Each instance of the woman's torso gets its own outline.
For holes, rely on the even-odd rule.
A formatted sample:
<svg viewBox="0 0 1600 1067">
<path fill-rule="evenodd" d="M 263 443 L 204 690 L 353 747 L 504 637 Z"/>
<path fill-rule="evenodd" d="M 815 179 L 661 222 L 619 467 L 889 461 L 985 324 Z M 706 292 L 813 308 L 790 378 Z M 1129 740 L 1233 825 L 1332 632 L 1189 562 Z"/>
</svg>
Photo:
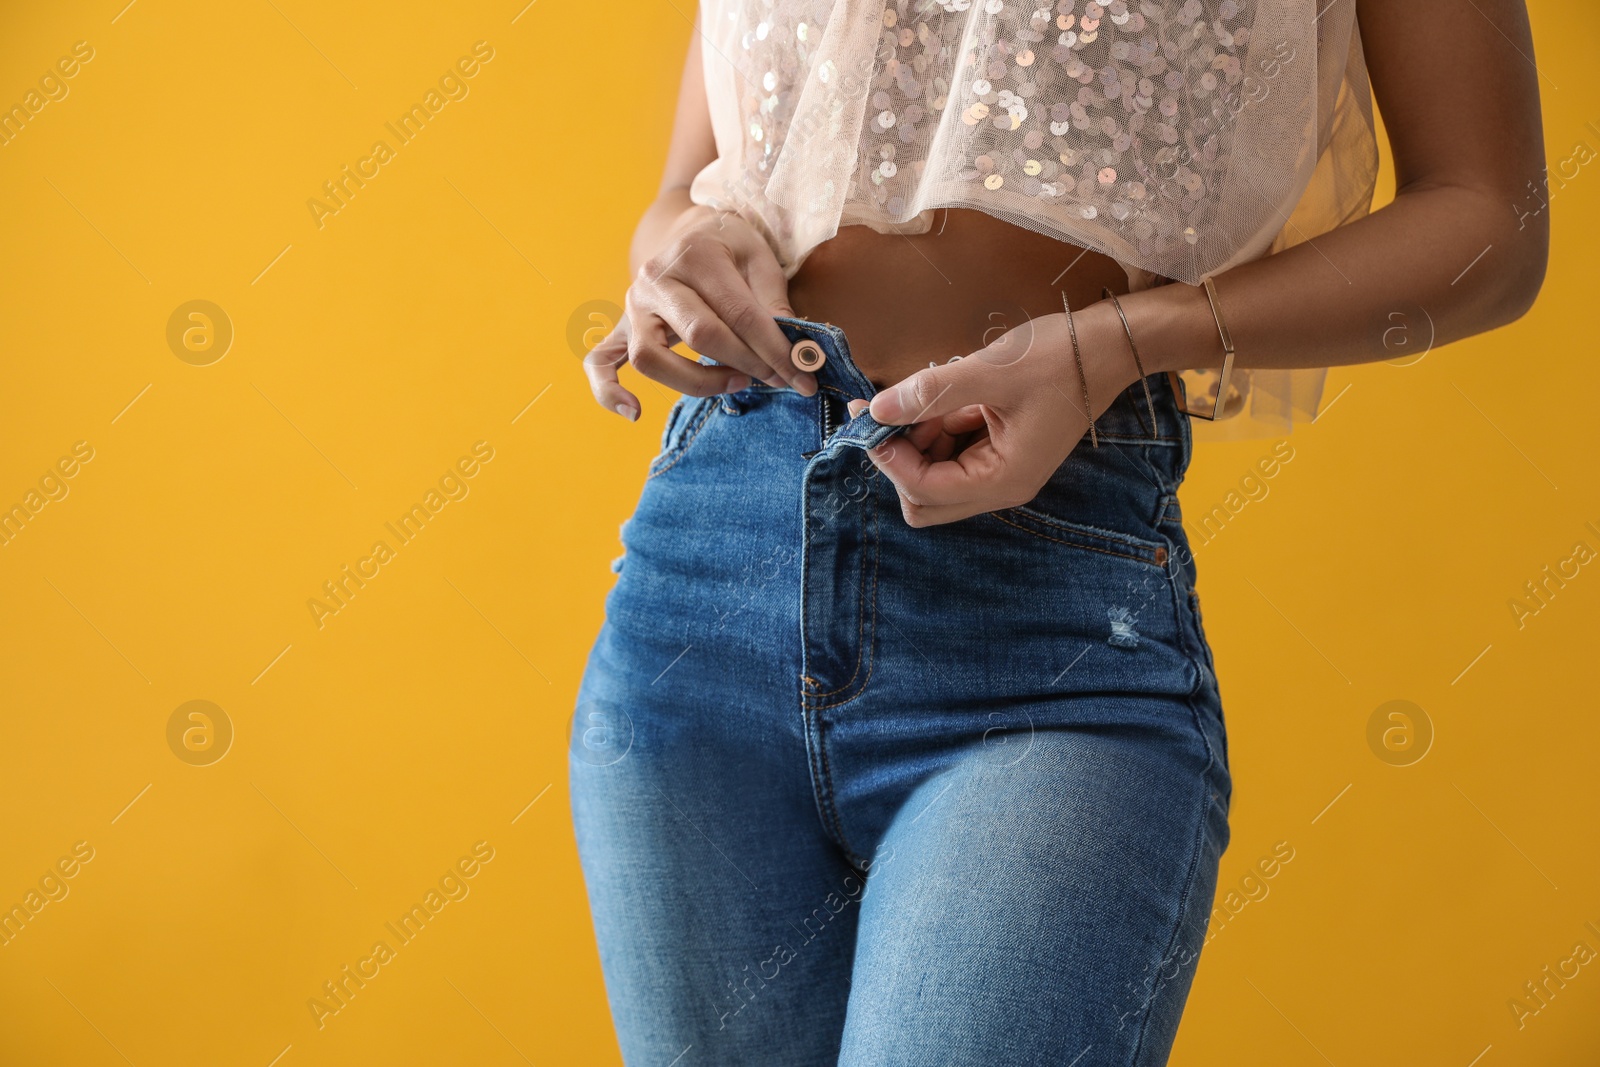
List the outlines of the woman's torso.
<svg viewBox="0 0 1600 1067">
<path fill-rule="evenodd" d="M 797 315 L 841 327 L 849 338 L 855 363 L 878 388 L 884 388 L 929 365 L 974 352 L 1029 319 L 1061 312 L 1063 291 L 1074 310 L 1100 299 L 1104 286 L 1121 295 L 1128 287 L 1126 271 L 1109 257 L 967 208 L 939 210 L 927 234 L 885 234 L 863 225 L 842 226 L 837 235 L 815 247 L 789 283 L 789 299 Z"/>
</svg>

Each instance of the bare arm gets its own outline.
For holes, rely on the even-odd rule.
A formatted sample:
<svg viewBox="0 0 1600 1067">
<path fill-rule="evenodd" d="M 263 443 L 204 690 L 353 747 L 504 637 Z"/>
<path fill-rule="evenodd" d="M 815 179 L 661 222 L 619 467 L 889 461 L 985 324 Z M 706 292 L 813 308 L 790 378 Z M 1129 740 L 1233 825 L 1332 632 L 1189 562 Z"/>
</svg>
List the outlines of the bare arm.
<svg viewBox="0 0 1600 1067">
<path fill-rule="evenodd" d="M 1477 0 L 1465 6 L 1452 0 L 1359 0 L 1358 23 L 1377 101 L 1385 121 L 1395 165 L 1397 191 L 1394 201 L 1364 219 L 1216 277 L 1218 294 L 1242 367 L 1315 367 L 1368 362 L 1395 356 L 1382 342 L 1399 314 L 1412 317 L 1419 306 L 1432 321 L 1435 347 L 1505 325 L 1529 310 L 1543 282 L 1548 252 L 1548 218 L 1529 188 L 1543 188 L 1544 157 L 1538 81 L 1526 11 L 1522 0 Z M 1134 335 L 1160 371 L 1220 365 L 1222 352 L 1203 289 L 1171 284 L 1123 299 Z"/>
<path fill-rule="evenodd" d="M 1548 213 L 1531 209 L 1528 184 L 1544 178 L 1542 132 L 1531 39 L 1523 0 L 1330 0 L 1358 4 L 1358 19 L 1377 101 L 1385 117 L 1398 178 L 1395 201 L 1361 220 L 1216 277 L 1217 294 L 1242 367 L 1317 367 L 1376 361 L 1395 354 L 1383 346 L 1395 314 L 1426 313 L 1436 346 L 1508 324 L 1530 309 L 1544 278 L 1548 243 Z M 919 527 L 1028 502 L 1086 433 L 1091 419 L 1137 379 L 1120 321 L 1107 300 L 1072 315 L 1083 356 L 1082 383 L 1070 354 L 1074 341 L 1063 314 L 1033 319 L 967 358 L 918 373 L 872 398 L 871 414 L 884 424 L 917 425 L 870 456 L 897 486 L 907 522 Z M 1122 300 L 1148 372 L 1221 366 L 1222 348 L 1203 288 L 1171 283 Z M 952 456 L 952 438 L 980 436 Z M 1086 387 L 1093 411 L 1072 402 Z"/>
<path fill-rule="evenodd" d="M 625 314 L 612 332 L 585 356 L 585 371 L 597 402 L 633 421 L 641 415 L 640 399 L 620 382 L 621 363 L 682 393 L 699 396 L 742 390 L 756 380 L 782 384 L 811 396 L 817 390 L 814 374 L 797 369 L 789 358 L 789 343 L 772 316 L 793 313 L 788 304 L 786 275 L 762 233 L 737 215 L 692 203 L 689 190 L 696 175 L 718 158 L 703 73 L 700 22 L 697 14 L 682 76 L 672 136 L 658 196 L 638 222 L 629 250 L 634 280 L 627 292 Z M 715 366 L 684 358 L 671 350 L 680 341 L 696 352 L 715 361 Z"/>
<path fill-rule="evenodd" d="M 690 185 L 697 174 L 717 158 L 703 75 L 700 23 L 697 12 L 681 79 L 674 123 L 662 180 L 656 200 L 646 210 L 636 228 L 630 250 L 630 274 L 634 274 L 663 247 L 671 231 L 685 213 L 693 207 L 689 194 Z"/>
</svg>

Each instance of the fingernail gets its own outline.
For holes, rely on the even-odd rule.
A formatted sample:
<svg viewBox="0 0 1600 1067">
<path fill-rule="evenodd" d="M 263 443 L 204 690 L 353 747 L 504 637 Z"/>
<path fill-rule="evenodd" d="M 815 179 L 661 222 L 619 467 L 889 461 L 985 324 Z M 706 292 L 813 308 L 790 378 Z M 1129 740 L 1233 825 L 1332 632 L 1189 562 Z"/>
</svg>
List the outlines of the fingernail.
<svg viewBox="0 0 1600 1067">
<path fill-rule="evenodd" d="M 630 406 L 624 403 L 619 403 L 613 408 L 617 413 L 630 421 L 636 421 L 639 414 L 637 410 Z"/>
<path fill-rule="evenodd" d="M 847 409 L 852 417 L 858 416 L 870 406 L 866 400 L 858 399 L 848 402 Z"/>
<path fill-rule="evenodd" d="M 748 375 L 741 374 L 733 376 L 728 380 L 727 392 L 738 392 L 750 388 L 752 380 Z"/>
</svg>

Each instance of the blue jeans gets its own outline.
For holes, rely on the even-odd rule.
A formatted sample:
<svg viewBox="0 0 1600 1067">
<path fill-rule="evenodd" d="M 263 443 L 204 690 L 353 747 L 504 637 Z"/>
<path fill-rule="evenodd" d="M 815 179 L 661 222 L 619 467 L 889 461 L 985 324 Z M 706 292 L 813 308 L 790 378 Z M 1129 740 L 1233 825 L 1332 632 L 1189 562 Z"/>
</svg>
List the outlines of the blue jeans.
<svg viewBox="0 0 1600 1067">
<path fill-rule="evenodd" d="M 814 398 L 759 385 L 735 394 L 678 402 L 634 514 L 623 527 L 624 552 L 579 695 L 570 744 L 570 800 L 613 1021 L 628 1066 L 1150 1065 L 1166 1063 L 1210 915 L 1231 792 L 1223 717 L 1176 495 L 1192 450 L 1190 429 L 1164 376 L 1151 376 L 1155 425 L 1138 382 L 1098 420 L 1099 449 L 1083 441 L 1029 505 L 917 530 L 904 524 L 894 490 L 862 451 L 898 431 L 847 413 L 846 401 L 875 391 L 851 361 L 843 331 L 822 323 L 778 317 L 788 339 L 814 338 L 828 355 Z"/>
</svg>

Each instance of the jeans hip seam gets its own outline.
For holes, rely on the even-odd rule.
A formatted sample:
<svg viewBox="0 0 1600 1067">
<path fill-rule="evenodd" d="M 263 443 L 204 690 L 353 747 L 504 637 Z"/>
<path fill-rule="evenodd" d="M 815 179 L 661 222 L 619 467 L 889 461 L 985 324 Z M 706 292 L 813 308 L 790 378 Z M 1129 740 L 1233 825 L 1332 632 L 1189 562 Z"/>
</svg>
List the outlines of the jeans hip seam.
<svg viewBox="0 0 1600 1067">
<path fill-rule="evenodd" d="M 1201 861 L 1204 855 L 1213 793 L 1209 780 L 1210 772 L 1215 760 L 1207 741 L 1207 763 L 1198 775 L 1200 794 L 1197 823 L 1173 929 L 1156 964 L 1157 970 L 1154 983 L 1143 1007 L 1143 1016 L 1128 1062 L 1130 1067 L 1139 1067 L 1140 1056 L 1143 1051 L 1154 1009 L 1163 988 L 1167 983 L 1161 972 L 1183 935 Z M 1203 939 L 1192 960 L 1196 968 L 1204 943 Z M 1193 698 L 1185 698 L 1187 703 L 1193 708 Z"/>
</svg>

